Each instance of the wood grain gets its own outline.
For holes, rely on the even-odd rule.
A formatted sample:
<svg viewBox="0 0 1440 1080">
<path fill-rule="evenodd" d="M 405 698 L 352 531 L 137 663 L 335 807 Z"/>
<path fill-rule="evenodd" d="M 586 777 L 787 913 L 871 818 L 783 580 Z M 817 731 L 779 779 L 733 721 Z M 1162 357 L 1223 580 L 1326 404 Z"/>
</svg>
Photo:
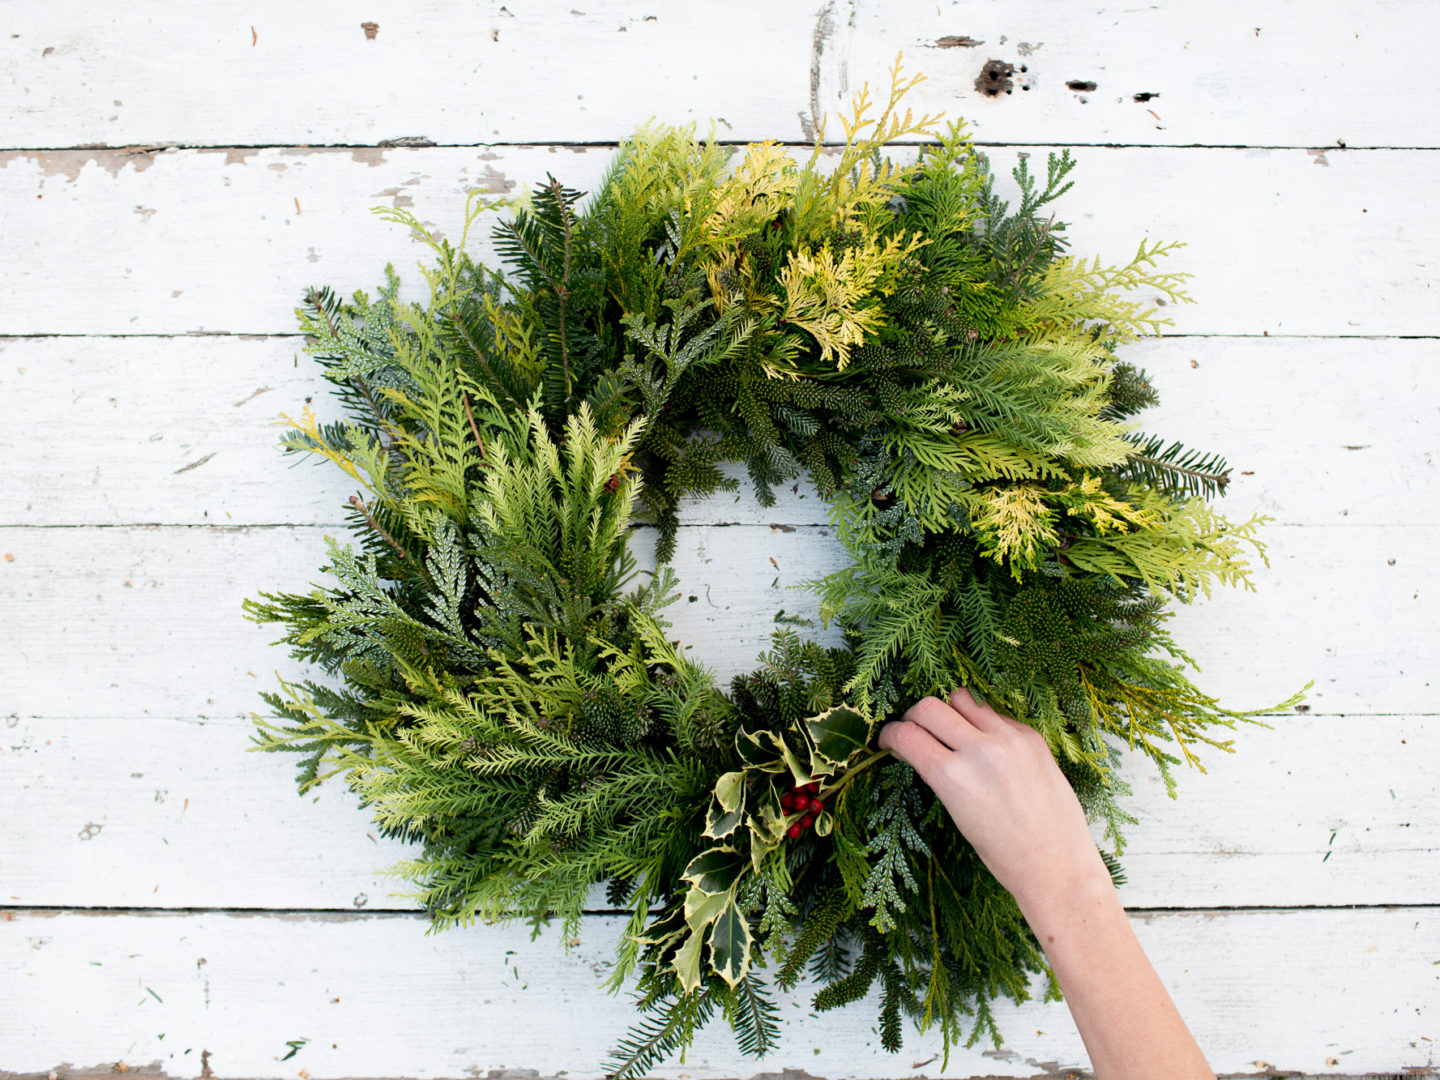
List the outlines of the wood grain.
<svg viewBox="0 0 1440 1080">
<path fill-rule="evenodd" d="M 0 218 L 12 257 L 0 265 L 0 334 L 91 334 L 286 333 L 295 331 L 293 311 L 308 285 L 329 283 L 345 294 L 383 282 L 383 265 L 393 261 L 407 284 L 401 297 L 418 298 L 417 260 L 430 254 L 369 212 L 375 205 L 402 206 L 455 243 L 459 238 L 467 189 L 480 188 L 494 197 L 520 195 L 552 173 L 574 188 L 593 189 L 614 153 L 609 147 L 549 146 L 479 148 L 264 148 L 0 151 Z M 1378 150 L 1314 156 L 1303 149 L 1091 148 L 1076 152 L 1075 187 L 1052 206 L 1071 240 L 1071 254 L 1124 265 L 1142 241 L 1187 243 L 1166 258 L 1166 269 L 1196 274 L 1188 289 L 1196 303 L 1165 308 L 1175 334 L 1435 335 L 1440 329 L 1431 256 L 1440 236 L 1440 184 L 1428 150 Z M 1010 174 L 1021 153 L 1042 173 L 1051 146 L 987 150 L 1000 192 L 1013 201 L 1017 188 Z M 492 259 L 486 227 L 466 246 L 477 258 Z M 84 238 L 82 259 L 55 237 Z"/>
<path fill-rule="evenodd" d="M 803 5 L 737 0 L 718 11 L 668 0 L 640 6 L 625 0 L 597 0 L 579 6 L 512 0 L 454 7 L 434 0 L 374 2 L 362 12 L 336 2 L 295 5 L 273 0 L 165 9 L 133 19 L 103 19 L 74 3 L 24 5 L 8 19 L 0 59 L 14 89 L 0 109 L 0 146 L 38 147 L 169 142 L 189 145 L 364 144 L 411 137 L 442 143 L 614 141 L 652 113 L 669 122 L 714 121 L 722 138 L 810 140 L 816 114 L 832 114 L 827 136 L 841 137 L 835 115 L 865 81 L 888 87 L 887 68 L 903 50 L 907 68 L 930 76 L 914 96 L 916 109 L 964 115 L 983 139 L 1022 143 L 1193 144 L 1330 147 L 1435 145 L 1431 117 L 1440 105 L 1433 79 L 1405 78 L 1432 66 L 1424 27 L 1433 27 L 1434 8 L 1422 0 L 1308 5 L 1282 0 L 1132 7 L 1110 3 L 1071 8 L 1038 0 L 978 5 L 832 0 Z M 1004 79 L 980 81 L 987 64 L 1011 65 Z M 1392 95 L 1395 79 L 1407 79 L 1403 103 Z"/>
<path fill-rule="evenodd" d="M 351 911 L 411 909 L 406 883 L 381 874 L 413 850 L 381 836 L 338 778 L 300 797 L 293 786 L 294 760 L 285 754 L 249 754 L 252 728 L 241 718 L 203 721 L 145 716 L 138 719 L 9 719 L 0 728 L 0 785 L 15 796 L 10 828 L 0 831 L 0 905 L 59 907 L 140 907 Z M 1152 767 L 1132 756 L 1123 772 L 1135 791 L 1123 804 L 1141 820 L 1129 829 L 1122 900 L 1131 908 L 1325 906 L 1433 903 L 1440 863 L 1440 783 L 1432 764 L 1440 755 L 1440 720 L 1435 717 L 1294 715 L 1235 731 L 1235 754 L 1205 753 L 1206 772 L 1180 770 L 1178 800 L 1170 801 Z M 591 907 L 608 907 L 598 891 Z"/>
<path fill-rule="evenodd" d="M 276 447 L 280 414 L 298 416 L 308 404 L 325 420 L 341 416 L 330 387 L 296 337 L 46 338 L 0 338 L 0 390 L 20 420 L 0 430 L 0 525 L 249 524 L 339 524 L 350 490 L 341 471 L 323 463 L 282 457 Z M 1236 521 L 1260 513 L 1290 525 L 1440 525 L 1440 472 L 1435 463 L 1433 432 L 1440 415 L 1440 348 L 1434 339 L 1256 339 L 1160 338 L 1122 348 L 1122 355 L 1150 372 L 1162 405 L 1138 418 L 1143 429 L 1227 456 L 1233 480 L 1221 507 Z M 686 524 L 825 524 L 826 505 L 808 482 L 779 487 L 774 507 L 759 506 L 742 466 L 728 470 L 742 483 L 738 492 L 686 503 L 681 512 Z M 75 439 L 77 425 L 91 434 Z"/>
<path fill-rule="evenodd" d="M 533 942 L 524 927 L 479 927 L 426 937 L 422 918 L 402 915 L 53 913 L 11 911 L 0 936 L 0 1014 L 17 1020 L 6 1034 L 8 1069 L 42 1074 L 59 1063 L 151 1065 L 172 1076 L 197 1076 L 204 1051 L 215 1076 L 295 1076 L 302 1068 L 310 1077 L 485 1076 L 490 1069 L 534 1069 L 542 1076 L 600 1077 L 600 1063 L 632 1019 L 629 998 L 602 995 L 621 919 L 589 917 L 572 952 L 563 952 L 556 927 Z M 1358 1072 L 1432 1065 L 1440 978 L 1433 963 L 1440 918 L 1435 909 L 1373 909 L 1339 913 L 1302 910 L 1239 913 L 1200 911 L 1137 917 L 1135 929 L 1212 1065 L 1222 1071 L 1322 1072 L 1329 1057 Z M 671 1061 L 659 1073 L 700 1079 L 800 1069 L 819 1077 L 941 1076 L 939 1035 L 918 1036 L 908 1026 L 902 1055 L 884 1053 L 873 1030 L 875 1001 L 815 1016 L 802 989 L 782 1005 L 783 1035 L 780 1051 L 760 1063 L 736 1054 L 731 1034 L 720 1024 L 704 1032 L 683 1064 Z M 998 1007 L 1005 1046 L 953 1050 L 945 1076 L 1031 1077 L 1084 1066 L 1084 1052 L 1063 1003 Z M 281 1059 L 303 1038 L 294 1058 Z"/>
</svg>

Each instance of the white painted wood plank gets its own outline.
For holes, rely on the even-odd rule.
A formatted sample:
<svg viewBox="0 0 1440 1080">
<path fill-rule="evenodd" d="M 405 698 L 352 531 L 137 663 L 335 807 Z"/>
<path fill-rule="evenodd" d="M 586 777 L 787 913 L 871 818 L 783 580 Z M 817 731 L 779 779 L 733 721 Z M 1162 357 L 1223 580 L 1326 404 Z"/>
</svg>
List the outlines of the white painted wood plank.
<svg viewBox="0 0 1440 1080">
<path fill-rule="evenodd" d="M 8 827 L 0 832 L 0 905 L 74 908 L 119 907 L 364 910 L 414 909 L 405 883 L 382 873 L 414 851 L 377 835 L 369 815 L 337 779 L 302 797 L 295 792 L 291 757 L 249 753 L 251 727 L 243 720 L 186 721 L 171 719 L 15 719 L 0 727 L 0 789 L 9 794 Z M 1440 756 L 1440 718 L 1299 716 L 1274 720 L 1274 728 L 1238 730 L 1235 754 L 1206 753 L 1207 773 L 1181 770 L 1179 799 L 1170 801 L 1152 770 L 1136 757 L 1125 770 L 1136 791 L 1124 804 L 1141 822 L 1127 831 L 1125 903 L 1133 908 L 1324 906 L 1433 903 L 1440 894 L 1440 780 L 1432 765 Z M 608 906 L 598 893 L 592 906 Z"/>
<path fill-rule="evenodd" d="M 295 310 L 308 286 L 333 283 L 343 295 L 384 284 L 383 266 L 392 260 L 406 280 L 406 298 L 418 298 L 423 284 L 415 263 L 431 253 L 399 227 L 377 220 L 370 212 L 376 204 L 413 208 L 422 220 L 458 241 L 467 190 L 481 187 L 495 196 L 518 195 L 550 170 L 583 189 L 598 183 L 611 149 L 514 148 L 502 154 L 474 150 L 284 148 L 259 150 L 17 152 L 0 156 L 0 206 L 5 206 L 4 227 L 19 257 L 13 273 L 21 292 L 6 299 L 0 318 L 21 333 L 166 333 L 254 331 L 296 332 Z M 85 307 L 98 303 L 110 310 L 26 316 L 24 310 L 66 274 L 47 252 L 54 236 L 87 235 L 92 257 L 82 285 Z M 483 219 L 473 252 L 489 251 L 489 225 Z M 435 196 L 420 194 L 422 185 L 438 178 Z M 84 203 L 97 197 L 111 202 L 105 209 Z M 159 226 L 137 232 L 135 224 Z"/>
<path fill-rule="evenodd" d="M 1001 142 L 1098 142 L 1118 144 L 1357 146 L 1434 145 L 1434 130 L 1389 115 L 1394 109 L 1365 83 L 1368 62 L 1386 69 L 1408 51 L 1405 35 L 1436 26 L 1437 10 L 1424 3 L 1378 3 L 1223 0 L 1206 4 L 1160 3 L 1133 7 L 1028 3 L 847 3 L 834 3 L 834 43 L 822 62 L 821 109 L 836 109 L 872 73 L 889 65 L 898 50 L 930 77 L 922 98 L 930 109 L 956 109 L 973 121 L 979 139 Z M 1011 65 L 1011 92 L 998 92 L 993 78 L 976 85 L 990 62 Z"/>
<path fill-rule="evenodd" d="M 220 337 L 0 338 L 0 393 L 25 420 L 0 432 L 0 524 L 39 525 L 116 524 L 326 524 L 340 528 L 344 503 L 352 493 L 341 471 L 313 460 L 286 458 L 278 449 L 280 414 L 298 417 L 309 404 L 325 422 L 342 416 L 318 363 L 302 353 L 299 336 L 262 338 Z M 742 488 L 687 504 L 682 511 L 686 523 L 825 524 L 824 504 L 808 482 L 776 488 L 776 505 L 762 508 L 742 464 L 727 467 Z M 63 409 L 67 421 L 56 424 L 46 410 Z M 82 425 L 91 435 L 77 442 L 72 425 Z"/>
<path fill-rule="evenodd" d="M 251 625 L 242 615 L 242 600 L 263 590 L 308 591 L 326 557 L 323 528 L 172 528 L 144 527 L 104 529 L 0 529 L 0 551 L 15 558 L 0 562 L 0 594 L 8 613 L 0 633 L 0 684 L 13 686 L 4 711 L 22 715 L 226 717 L 246 714 L 260 706 L 256 691 L 271 688 L 276 669 L 292 677 L 301 670 L 270 644 L 280 628 Z M 685 592 L 671 611 L 677 636 L 695 644 L 723 680 L 754 667 L 756 654 L 769 647 L 777 611 L 817 618 L 818 599 L 789 586 L 840 568 L 844 553 L 826 528 L 802 527 L 794 531 L 740 526 L 685 529 L 674 562 Z M 638 530 L 631 543 L 642 567 L 653 567 L 654 530 Z M 840 633 L 833 627 L 824 638 L 838 645 Z"/>
<path fill-rule="evenodd" d="M 54 338 L 0 338 L 0 392 L 20 420 L 0 431 L 0 525 L 339 523 L 351 489 L 341 471 L 318 462 L 283 459 L 272 424 L 282 412 L 296 417 L 308 403 L 326 420 L 341 415 L 316 362 L 299 352 L 299 338 Z M 1221 505 L 1237 521 L 1261 512 L 1284 524 L 1440 524 L 1440 472 L 1434 463 L 1434 432 L 1440 417 L 1440 346 L 1432 339 L 1245 339 L 1163 338 L 1139 343 L 1122 354 L 1152 373 L 1162 406 L 1140 418 L 1144 429 L 1225 454 L 1232 466 L 1232 487 Z M 760 507 L 742 466 L 733 467 L 741 489 L 684 505 L 682 519 L 691 524 L 825 524 L 825 504 L 808 482 L 778 488 L 775 507 Z"/>
<path fill-rule="evenodd" d="M 616 140 L 653 113 L 674 123 L 715 118 L 724 138 L 738 127 L 772 137 L 800 138 L 796 109 L 808 108 L 813 12 L 808 6 L 740 2 L 723 18 L 703 8 L 663 1 L 647 5 L 614 0 L 570 6 L 522 0 L 454 6 L 381 0 L 362 11 L 335 1 L 297 6 L 266 0 L 244 7 L 231 3 L 185 13 L 147 4 L 130 20 L 97 20 L 75 3 L 17 14 L 1 63 L 17 89 L 0 118 L 5 146 L 49 146 L 167 140 L 195 144 L 372 144 L 385 139 L 420 138 L 442 143 Z M 644 72 L 644 78 L 615 78 L 617 71 Z M 766 77 L 736 79 L 742 70 Z"/>
<path fill-rule="evenodd" d="M 1231 486 L 1218 504 L 1230 518 L 1243 521 L 1256 514 L 1274 517 L 1276 523 L 1319 526 L 1440 522 L 1440 486 L 1436 478 L 1435 433 L 1440 427 L 1440 386 L 1432 390 L 1438 368 L 1433 339 L 1168 338 L 1143 340 L 1122 351 L 1122 356 L 1151 373 L 1160 404 L 1135 419 L 1143 431 L 1224 454 L 1231 467 Z"/>
<path fill-rule="evenodd" d="M 631 1019 L 629 999 L 602 994 L 619 919 L 590 917 L 576 949 L 565 955 L 553 931 L 532 942 L 524 928 L 481 927 L 426 937 L 422 919 L 403 916 L 282 916 L 62 914 L 18 910 L 0 924 L 0 1014 L 15 1020 L 7 1026 L 4 1068 L 41 1075 L 58 1066 L 147 1068 L 171 1077 L 199 1077 L 206 1063 L 216 1076 L 289 1077 L 516 1075 L 488 1071 L 533 1069 L 541 1076 L 600 1077 L 600 1062 Z M 1433 1068 L 1440 990 L 1435 958 L 1440 910 L 1421 908 L 1165 914 L 1135 919 L 1136 931 L 1216 1071 L 1291 1075 L 1291 1071 L 1351 1073 Z M 873 1031 L 873 1001 L 815 1017 L 801 996 L 782 1005 L 784 1033 L 779 1052 L 760 1062 L 737 1055 L 727 1029 L 705 1031 L 684 1062 L 667 1061 L 654 1075 L 701 1079 L 803 1070 L 800 1076 L 941 1076 L 939 1036 L 908 1033 L 902 1054 L 886 1055 Z M 1032 1077 L 1085 1067 L 1085 1054 L 1063 1003 L 998 1008 L 1006 1045 L 953 1051 L 945 1076 Z"/>
<path fill-rule="evenodd" d="M 306 591 L 324 562 L 323 528 L 234 528 L 0 529 L 0 579 L 6 618 L 0 622 L 0 684 L 10 687 L 3 712 L 21 716 L 131 717 L 144 715 L 213 718 L 247 714 L 272 671 L 298 672 L 272 642 L 278 630 L 245 622 L 240 602 L 262 590 Z M 1310 704 L 1316 712 L 1433 714 L 1440 632 L 1427 607 L 1440 582 L 1433 552 L 1440 536 L 1436 527 L 1272 527 L 1265 534 L 1272 566 L 1255 569 L 1256 594 L 1227 589 L 1175 613 L 1173 632 L 1202 667 L 1201 685 L 1236 708 L 1266 708 L 1314 678 Z M 756 654 L 768 648 L 777 611 L 815 618 L 816 597 L 790 586 L 843 566 L 844 550 L 823 527 L 697 526 L 681 530 L 676 560 L 683 596 L 668 612 L 679 638 L 726 684 L 732 675 L 754 668 Z M 654 534 L 643 530 L 631 541 L 643 567 Z M 838 628 L 813 630 L 820 641 L 839 643 Z"/>
<path fill-rule="evenodd" d="M 1335 146 L 1434 145 L 1433 116 L 1440 98 L 1428 79 L 1410 79 L 1403 107 L 1397 107 L 1384 73 L 1428 71 L 1436 11 L 1423 1 L 1305 5 L 1284 0 L 1071 8 L 1030 0 L 1000 4 L 915 3 L 845 0 L 803 5 L 737 0 L 721 16 L 706 6 L 602 0 L 577 7 L 523 0 L 456 8 L 440 3 L 373 2 L 363 13 L 334 1 L 297 7 L 272 0 L 180 11 L 155 3 L 140 4 L 127 19 L 104 19 L 72 1 L 16 8 L 0 47 L 0 71 L 11 89 L 0 117 L 2 145 L 348 143 L 421 136 L 440 143 L 615 140 L 652 112 L 671 122 L 715 117 L 725 138 L 808 140 L 812 113 L 839 110 L 863 81 L 882 82 L 897 52 L 931 79 L 916 95 L 916 108 L 965 114 L 986 141 Z M 1012 65 L 1011 93 L 986 93 L 976 82 L 988 62 Z"/>
<path fill-rule="evenodd" d="M 1128 881 L 1119 891 L 1129 907 L 1284 906 L 1434 902 L 1440 895 L 1440 782 L 1433 765 L 1440 757 L 1440 725 L 1434 717 L 1286 715 L 1269 719 L 1269 729 L 1241 725 L 1234 734 L 1233 754 L 1206 753 L 1204 775 L 1180 769 L 1178 799 L 1169 801 L 1156 771 L 1139 757 L 1128 758 L 1124 772 L 1135 793 L 1123 802 L 1140 821 L 1126 831 L 1128 846 L 1122 858 Z"/>
<path fill-rule="evenodd" d="M 518 195 L 550 172 L 583 190 L 599 181 L 612 150 L 548 147 L 471 148 L 8 151 L 0 154 L 0 221 L 12 256 L 0 268 L 0 334 L 294 332 L 293 310 L 311 283 L 372 290 L 391 260 L 407 281 L 405 297 L 417 296 L 419 246 L 369 213 L 375 204 L 412 206 L 417 216 L 457 241 L 467 187 Z M 1121 264 L 1132 258 L 1141 239 L 1186 242 L 1165 268 L 1196 274 L 1188 288 L 1198 303 L 1169 307 L 1175 334 L 1435 335 L 1440 329 L 1440 305 L 1435 304 L 1433 253 L 1440 236 L 1440 185 L 1427 150 L 1311 154 L 1301 149 L 1093 148 L 1077 152 L 1076 187 L 1053 206 L 1068 224 L 1073 254 Z M 1048 146 L 989 152 L 1003 192 L 1014 192 L 1009 172 L 1023 152 L 1042 170 Z M 59 237 L 85 237 L 83 271 Z M 471 252 L 488 259 L 488 230 L 482 229 Z"/>
<path fill-rule="evenodd" d="M 1433 146 L 1434 81 L 1411 80 L 1403 110 L 1378 72 L 1425 71 L 1438 9 L 1410 2 L 1067 10 L 1035 3 L 976 5 L 732 5 L 721 20 L 692 5 L 487 6 L 462 13 L 430 1 L 352 11 L 333 4 L 175 10 L 148 4 L 108 22 L 68 1 L 13 11 L 0 46 L 0 146 L 32 151 L 0 154 L 0 334 L 206 334 L 192 339 L 0 341 L 0 389 L 16 414 L 46 421 L 0 432 L 0 525 L 325 522 L 343 495 L 318 467 L 277 475 L 266 418 L 320 386 L 291 336 L 248 342 L 208 334 L 293 333 L 292 308 L 308 283 L 371 287 L 390 258 L 415 296 L 417 247 L 367 214 L 374 201 L 406 206 L 453 234 L 467 185 L 514 193 L 552 171 L 582 188 L 598 178 L 611 152 L 557 147 L 378 149 L 379 140 L 416 136 L 442 143 L 614 141 L 652 111 L 676 121 L 723 111 L 724 138 L 802 137 L 810 117 L 881 74 L 897 48 L 932 75 L 916 104 L 969 116 L 985 143 L 1217 144 L 1298 149 L 1081 150 L 1068 210 L 1075 253 L 1125 260 L 1140 236 L 1191 241 L 1170 263 L 1197 272 L 1177 333 L 1277 335 L 1266 342 L 1163 340 L 1136 349 L 1170 396 L 1154 427 L 1230 454 L 1240 476 L 1226 510 L 1266 509 L 1280 517 L 1258 597 L 1227 595 L 1180 613 L 1176 632 L 1208 670 L 1201 684 L 1239 705 L 1272 700 L 1315 674 L 1314 713 L 1241 734 L 1239 752 L 1186 779 L 1177 804 L 1139 769 L 1126 901 L 1135 906 L 1434 903 L 1437 895 L 1435 631 L 1425 614 L 1435 542 L 1433 342 L 1284 342 L 1280 335 L 1437 334 L 1431 266 L 1440 199 L 1427 153 L 1339 151 L 1338 146 Z M 152 1063 L 169 1075 L 224 1075 L 450 1075 L 504 1067 L 591 1076 L 629 1008 L 595 992 L 616 925 L 592 918 L 575 957 L 506 929 L 422 939 L 419 919 L 368 916 L 395 886 L 377 877 L 399 847 L 366 838 L 365 816 L 337 784 L 297 799 L 283 758 L 243 755 L 248 713 L 285 659 L 238 611 L 241 597 L 314 579 L 325 529 L 29 528 L 0 528 L 0 682 L 0 781 L 9 828 L 0 840 L 0 904 L 350 908 L 350 918 L 40 914 L 10 910 L 0 928 L 0 1070 Z M 1152 915 L 1140 931 L 1220 1069 L 1412 1070 L 1434 1066 L 1437 909 Z M 676 629 L 725 674 L 751 667 L 780 607 L 814 613 L 809 598 L 774 587 L 833 568 L 839 555 L 802 486 L 771 512 L 727 496 L 692 508 L 678 561 L 686 586 Z M 720 1033 L 672 1075 L 719 1076 L 795 1067 L 830 1076 L 935 1072 L 939 1062 L 879 1055 L 866 1013 L 793 1023 L 783 1061 L 741 1060 Z M 1050 1075 L 1084 1060 L 1062 1006 L 1006 1012 L 1007 1052 L 953 1061 L 949 1074 Z M 1024 65 L 1012 95 L 981 97 L 973 80 L 987 59 Z M 218 153 L 145 149 L 176 144 L 221 145 Z M 1002 174 L 1016 154 L 991 151 Z"/>
<path fill-rule="evenodd" d="M 382 837 L 342 782 L 329 782 L 303 797 L 296 792 L 292 757 L 251 753 L 253 728 L 247 720 L 191 721 L 147 717 L 136 720 L 6 720 L 0 734 L 0 763 L 14 843 L 0 842 L 0 904 L 10 906 L 271 909 L 416 910 L 416 905 L 395 897 L 405 883 L 382 876 L 385 870 L 414 853 L 408 845 Z"/>
</svg>

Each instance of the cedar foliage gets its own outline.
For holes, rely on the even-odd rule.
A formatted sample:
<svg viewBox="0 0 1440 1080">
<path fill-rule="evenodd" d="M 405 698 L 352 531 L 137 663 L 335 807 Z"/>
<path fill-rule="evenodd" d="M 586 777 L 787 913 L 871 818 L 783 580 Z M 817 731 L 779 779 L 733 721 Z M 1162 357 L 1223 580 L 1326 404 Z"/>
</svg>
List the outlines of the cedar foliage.
<svg viewBox="0 0 1440 1080">
<path fill-rule="evenodd" d="M 592 884 L 631 913 L 611 989 L 633 984 L 642 1020 L 616 1047 L 610 1074 L 639 1077 L 720 1014 L 747 1053 L 764 1054 L 779 1034 L 773 993 L 816 979 L 815 1008 L 841 1008 L 879 987 L 881 1042 L 898 1050 L 903 1016 L 955 1043 L 1000 1037 L 989 1006 L 1000 995 L 1023 1001 L 1046 964 L 1021 915 L 911 770 L 872 748 L 875 731 L 916 699 L 964 685 L 1039 730 L 1119 853 L 1121 747 L 1148 755 L 1173 789 L 1173 770 L 1241 718 L 1189 683 L 1164 605 L 1248 580 L 1243 556 L 1260 522 L 1229 523 L 1207 505 L 1229 478 L 1223 459 L 1132 432 L 1127 420 L 1155 401 L 1153 386 L 1115 350 L 1167 322 L 1130 297 L 1137 289 L 1183 303 L 1183 276 L 1155 268 L 1177 245 L 1152 245 L 1118 268 L 1073 259 L 1048 207 L 1071 187 L 1069 152 L 1050 155 L 1043 179 L 1016 168 L 1020 202 L 1011 210 L 960 125 L 898 111 L 910 80 L 897 67 L 877 117 L 866 89 L 845 118 L 839 162 L 822 169 L 822 139 L 799 165 L 772 142 L 733 151 L 677 128 L 641 127 L 589 199 L 551 177 L 520 203 L 470 201 L 459 245 L 433 238 L 408 211 L 380 209 L 433 248 L 429 304 L 401 303 L 392 267 L 376 297 L 312 289 L 297 312 L 308 346 L 336 387 L 345 420 L 289 419 L 284 450 L 329 459 L 358 485 L 347 514 L 357 546 L 329 542 L 328 583 L 305 593 L 262 593 L 245 607 L 320 675 L 263 695 L 273 716 L 257 720 L 260 747 L 298 754 L 301 789 L 342 773 L 386 834 L 415 841 L 418 855 L 400 867 L 437 929 L 484 919 L 562 920 L 573 934 Z M 825 496 L 852 565 L 812 584 L 847 646 L 827 649 L 783 627 L 757 669 L 723 689 L 665 635 L 677 581 L 668 567 L 681 499 L 729 487 L 722 463 L 743 462 L 763 504 L 775 485 L 806 475 Z M 625 541 L 634 516 L 659 526 L 661 570 L 640 583 Z M 494 230 L 504 269 L 476 265 L 463 250 L 472 225 L 495 208 L 511 212 Z M 902 136 L 926 140 L 916 160 L 897 165 L 881 149 Z M 805 790 L 822 806 L 807 816 L 791 807 Z"/>
</svg>

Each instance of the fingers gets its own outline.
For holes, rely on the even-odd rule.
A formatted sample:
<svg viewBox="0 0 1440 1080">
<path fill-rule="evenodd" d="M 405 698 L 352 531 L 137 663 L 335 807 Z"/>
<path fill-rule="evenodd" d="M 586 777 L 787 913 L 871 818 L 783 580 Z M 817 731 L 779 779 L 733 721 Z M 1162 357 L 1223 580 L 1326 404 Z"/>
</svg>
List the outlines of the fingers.
<svg viewBox="0 0 1440 1080">
<path fill-rule="evenodd" d="M 925 729 L 936 739 L 950 749 L 959 749 L 967 739 L 975 736 L 976 730 L 964 715 L 938 698 L 933 696 L 923 698 L 916 702 L 902 715 L 901 720 L 916 724 Z"/>
<path fill-rule="evenodd" d="M 934 696 L 920 699 L 903 713 L 899 721 L 889 723 L 880 730 L 879 744 L 916 768 L 924 776 L 939 765 L 951 751 L 963 751 L 967 745 L 973 750 L 986 743 L 985 736 L 1013 732 L 1034 734 L 1034 729 L 1000 713 L 991 706 L 978 702 L 968 689 L 961 687 L 952 692 L 947 703 Z"/>
<path fill-rule="evenodd" d="M 911 765 L 927 783 L 938 773 L 945 759 L 950 753 L 950 749 L 938 740 L 926 729 L 917 723 L 903 720 L 888 723 L 882 727 L 878 737 L 878 743 L 882 748 L 890 750 L 895 757 Z"/>
<path fill-rule="evenodd" d="M 1012 719 L 1001 714 L 990 706 L 977 701 L 966 687 L 958 687 L 949 697 L 950 708 L 958 713 L 976 728 L 982 731 L 999 731 L 1018 723 Z"/>
<path fill-rule="evenodd" d="M 977 729 L 989 732 L 1011 731 L 1024 736 L 1044 742 L 1043 736 L 1032 726 L 1000 712 L 990 706 L 977 702 L 967 688 L 959 688 L 950 695 L 951 708 L 961 712 Z"/>
</svg>

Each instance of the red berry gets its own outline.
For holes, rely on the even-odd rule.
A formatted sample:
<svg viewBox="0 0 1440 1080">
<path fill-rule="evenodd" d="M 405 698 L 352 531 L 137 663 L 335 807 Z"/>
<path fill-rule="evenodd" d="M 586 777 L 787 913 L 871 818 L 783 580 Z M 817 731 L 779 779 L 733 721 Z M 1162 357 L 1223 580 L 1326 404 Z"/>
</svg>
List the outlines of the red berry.
<svg viewBox="0 0 1440 1080">
<path fill-rule="evenodd" d="M 796 823 L 791 825 L 787 830 L 787 836 L 791 839 L 796 839 L 802 834 L 802 828 L 800 824 Z"/>
<path fill-rule="evenodd" d="M 813 815 L 817 815 L 823 811 L 823 804 L 818 800 L 812 800 L 810 808 L 810 813 Z"/>
<path fill-rule="evenodd" d="M 806 810 L 811 801 L 808 795 L 802 792 L 794 796 L 792 800 L 792 804 L 795 810 L 802 811 Z"/>
<path fill-rule="evenodd" d="M 792 793 L 787 791 L 781 797 L 780 802 L 783 810 L 790 811 L 794 809 L 794 797 Z"/>
<path fill-rule="evenodd" d="M 819 785 L 819 781 L 812 781 L 812 782 L 804 786 L 803 790 L 812 797 L 818 793 Z"/>
<path fill-rule="evenodd" d="M 807 813 L 800 819 L 799 826 L 803 829 L 810 827 L 814 819 L 814 814 Z"/>
</svg>

